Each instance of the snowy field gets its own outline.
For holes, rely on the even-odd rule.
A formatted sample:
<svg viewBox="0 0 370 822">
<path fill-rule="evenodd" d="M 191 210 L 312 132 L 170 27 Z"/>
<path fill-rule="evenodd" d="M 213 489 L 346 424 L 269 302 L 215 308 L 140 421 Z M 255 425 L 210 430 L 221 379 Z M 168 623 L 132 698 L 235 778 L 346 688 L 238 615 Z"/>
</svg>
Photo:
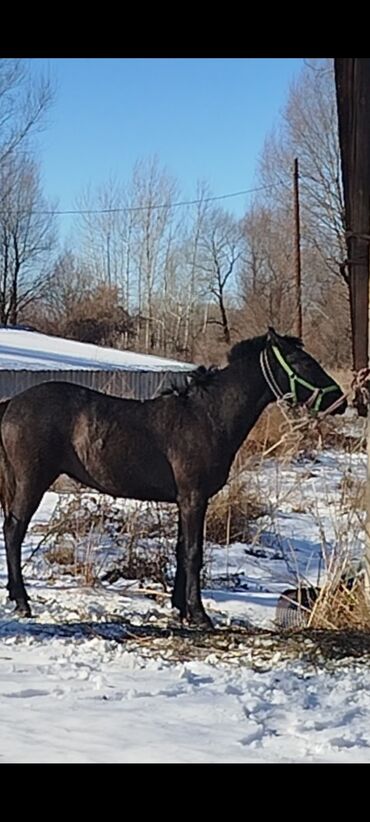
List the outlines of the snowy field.
<svg viewBox="0 0 370 822">
<path fill-rule="evenodd" d="M 30 620 L 17 620 L 6 598 L 5 556 L 2 545 L 0 569 L 0 762 L 105 762 L 175 763 L 254 762 L 370 762 L 370 659 L 342 659 L 330 666 L 284 655 L 281 649 L 266 655 L 258 653 L 259 640 L 252 646 L 238 635 L 238 627 L 273 628 L 278 593 L 293 584 L 295 571 L 316 584 L 323 541 L 328 552 L 338 540 L 347 540 L 355 558 L 361 554 L 362 531 L 343 499 L 344 478 L 365 479 L 365 454 L 324 451 L 315 462 L 299 460 L 285 466 L 270 458 L 251 480 L 267 507 L 265 515 L 255 524 L 250 543 L 233 543 L 228 548 L 207 544 L 206 563 L 213 583 L 203 590 L 203 603 L 223 636 L 228 637 L 235 631 L 236 642 L 223 654 L 197 639 L 197 631 L 188 631 L 187 644 L 180 653 L 170 638 L 180 633 L 166 596 L 154 599 L 139 591 L 135 581 L 100 582 L 90 588 L 75 577 L 58 574 L 42 559 L 41 550 L 26 563 L 24 572 L 34 614 Z M 48 523 L 59 496 L 49 491 L 32 521 L 37 530 L 26 536 L 23 559 L 27 560 L 40 538 L 36 526 Z"/>
</svg>

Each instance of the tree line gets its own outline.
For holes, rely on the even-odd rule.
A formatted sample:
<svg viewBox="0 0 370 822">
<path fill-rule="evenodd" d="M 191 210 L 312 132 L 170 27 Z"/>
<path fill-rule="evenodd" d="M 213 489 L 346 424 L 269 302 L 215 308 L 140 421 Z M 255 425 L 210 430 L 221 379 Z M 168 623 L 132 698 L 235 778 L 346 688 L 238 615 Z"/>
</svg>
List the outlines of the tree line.
<svg viewBox="0 0 370 822">
<path fill-rule="evenodd" d="M 22 61 L 1 59 L 0 70 L 0 322 L 5 325 L 27 322 L 42 331 L 105 345 L 111 345 L 193 361 L 218 357 L 236 339 L 261 333 L 272 324 L 282 333 L 295 333 L 296 305 L 294 270 L 293 160 L 299 158 L 300 188 L 303 339 L 312 352 L 327 365 L 345 367 L 351 364 L 351 338 L 344 210 L 340 161 L 333 59 L 325 59 L 306 64 L 290 90 L 278 124 L 265 139 L 257 169 L 257 191 L 240 220 L 214 200 L 207 181 L 200 181 L 192 204 L 176 205 L 184 199 L 178 182 L 155 156 L 137 161 L 128 180 L 110 180 L 79 193 L 73 233 L 67 246 L 59 247 L 56 204 L 47 202 L 42 190 L 41 166 L 32 143 L 36 133 L 44 124 L 54 93 L 49 79 L 31 76 Z"/>
</svg>

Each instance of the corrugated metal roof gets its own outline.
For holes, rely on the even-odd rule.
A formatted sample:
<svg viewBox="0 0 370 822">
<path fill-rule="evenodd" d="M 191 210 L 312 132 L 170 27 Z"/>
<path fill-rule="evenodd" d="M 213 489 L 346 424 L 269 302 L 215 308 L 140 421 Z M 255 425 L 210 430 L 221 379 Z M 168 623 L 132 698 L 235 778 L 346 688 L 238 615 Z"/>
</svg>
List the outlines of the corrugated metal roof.
<svg viewBox="0 0 370 822">
<path fill-rule="evenodd" d="M 117 369 L 113 370 L 77 370 L 36 370 L 25 369 L 9 370 L 0 368 L 0 401 L 7 399 L 39 383 L 53 381 L 67 381 L 110 394 L 122 397 L 144 400 L 157 396 L 164 391 L 174 387 L 181 388 L 185 387 L 187 380 L 187 375 L 185 371 L 150 371 Z"/>
</svg>

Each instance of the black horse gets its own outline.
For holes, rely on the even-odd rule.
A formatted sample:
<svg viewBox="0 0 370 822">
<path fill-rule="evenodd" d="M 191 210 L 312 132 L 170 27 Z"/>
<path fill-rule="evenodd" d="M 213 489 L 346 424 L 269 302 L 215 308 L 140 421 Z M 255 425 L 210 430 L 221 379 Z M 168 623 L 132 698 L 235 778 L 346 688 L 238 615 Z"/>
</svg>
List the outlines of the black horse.
<svg viewBox="0 0 370 822">
<path fill-rule="evenodd" d="M 315 410 L 343 413 L 347 404 L 340 388 L 311 356 L 304 351 L 298 338 L 278 335 L 271 327 L 267 334 L 237 343 L 229 352 L 227 368 L 208 370 L 201 368 L 192 372 L 185 390 L 143 401 L 113 397 L 73 384 L 62 382 L 46 382 L 31 388 L 0 404 L 0 498 L 4 513 L 4 533 L 7 559 L 9 595 L 23 616 L 31 613 L 21 571 L 21 547 L 29 522 L 45 492 L 60 474 L 64 473 L 86 485 L 113 496 L 176 503 L 179 511 L 176 573 L 172 601 L 182 617 L 201 625 L 211 625 L 202 604 L 200 593 L 204 519 L 209 498 L 218 492 L 226 482 L 234 456 L 265 407 L 277 398 L 285 396 L 288 402 L 309 405 Z"/>
</svg>

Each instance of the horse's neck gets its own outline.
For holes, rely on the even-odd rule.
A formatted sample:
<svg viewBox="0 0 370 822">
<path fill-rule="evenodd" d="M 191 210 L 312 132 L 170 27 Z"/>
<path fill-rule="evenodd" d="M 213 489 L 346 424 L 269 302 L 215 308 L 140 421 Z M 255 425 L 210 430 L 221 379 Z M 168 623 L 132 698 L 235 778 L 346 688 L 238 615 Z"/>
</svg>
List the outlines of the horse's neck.
<svg viewBox="0 0 370 822">
<path fill-rule="evenodd" d="M 252 428 L 267 405 L 272 402 L 274 398 L 263 376 L 258 357 L 246 366 L 241 360 L 231 364 L 220 372 L 221 382 L 219 394 L 219 400 L 217 412 L 219 416 L 219 423 L 228 438 L 231 447 L 235 452 L 240 446 Z"/>
</svg>

